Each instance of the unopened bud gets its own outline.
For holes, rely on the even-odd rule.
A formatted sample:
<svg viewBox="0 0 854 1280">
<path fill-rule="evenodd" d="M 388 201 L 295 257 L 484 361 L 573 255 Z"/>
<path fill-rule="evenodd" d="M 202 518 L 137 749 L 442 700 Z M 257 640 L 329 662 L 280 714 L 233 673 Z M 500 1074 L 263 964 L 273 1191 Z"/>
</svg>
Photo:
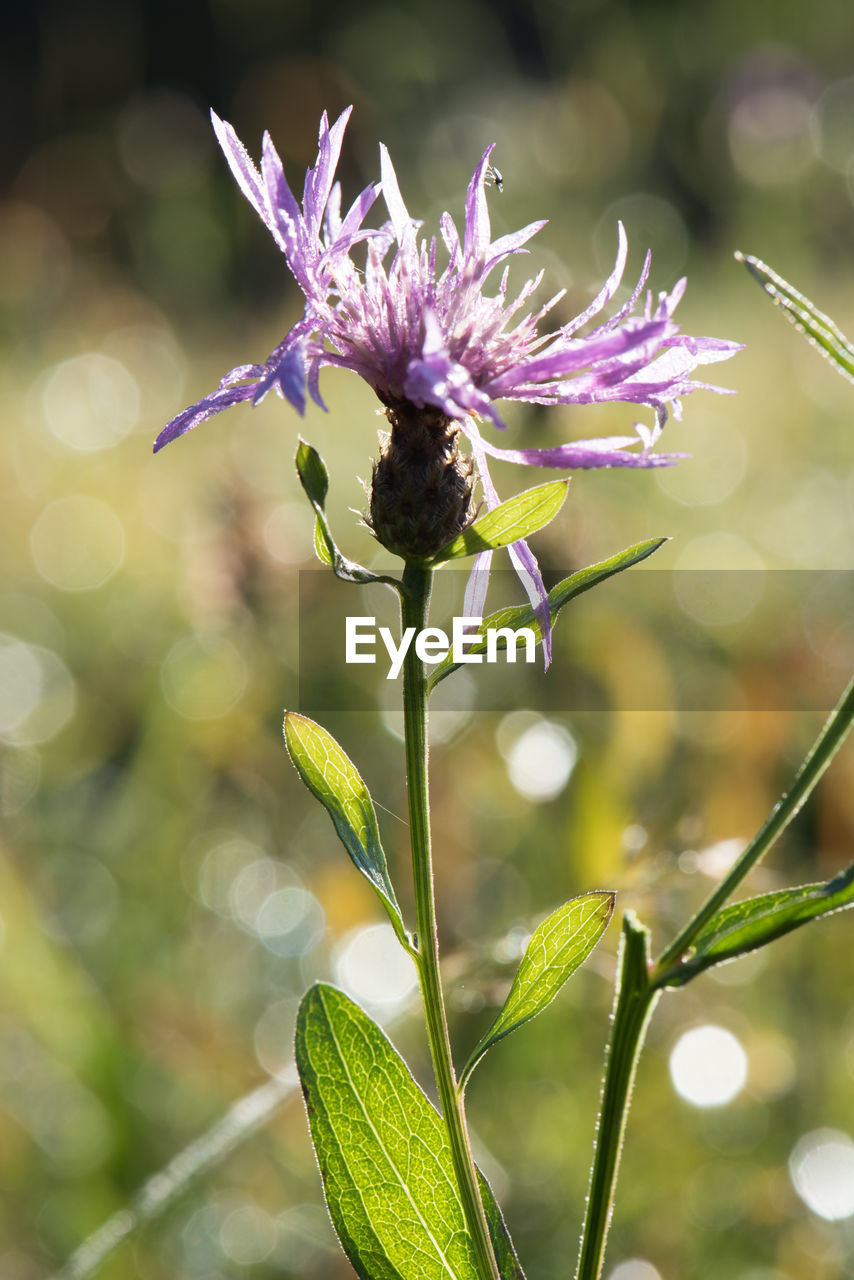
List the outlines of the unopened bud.
<svg viewBox="0 0 854 1280">
<path fill-rule="evenodd" d="M 472 523 L 477 511 L 472 496 L 476 477 L 472 460 L 460 451 L 457 443 L 459 430 L 455 422 L 433 406 L 418 407 L 404 399 L 388 405 L 386 415 L 392 427 L 390 436 L 381 442 L 380 457 L 373 465 L 368 522 L 378 540 L 388 549 L 405 559 L 428 559 Z"/>
</svg>

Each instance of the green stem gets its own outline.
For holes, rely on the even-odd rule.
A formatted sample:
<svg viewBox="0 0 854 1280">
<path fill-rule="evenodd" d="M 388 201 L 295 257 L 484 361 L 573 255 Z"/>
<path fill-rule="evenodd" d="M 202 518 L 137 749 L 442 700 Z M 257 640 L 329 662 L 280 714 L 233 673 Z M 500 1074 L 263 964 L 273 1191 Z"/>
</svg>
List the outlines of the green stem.
<svg viewBox="0 0 854 1280">
<path fill-rule="evenodd" d="M 440 975 L 429 817 L 427 711 L 427 682 L 424 666 L 411 643 L 404 661 L 404 710 L 406 763 L 417 935 L 417 962 L 433 1067 L 442 1111 L 448 1131 L 455 1173 L 468 1229 L 473 1242 L 481 1280 L 501 1280 L 490 1240 L 454 1068 Z M 403 575 L 402 628 L 414 627 L 416 636 L 427 625 L 433 569 L 408 562 Z"/>
<path fill-rule="evenodd" d="M 624 917 L 618 981 L 611 1035 L 607 1053 L 605 1078 L 578 1263 L 575 1280 L 599 1280 L 613 1208 L 615 1190 L 634 1077 L 649 1020 L 660 994 L 649 983 L 649 933 L 629 911 Z"/>
<path fill-rule="evenodd" d="M 655 964 L 652 980 L 655 986 L 663 987 L 696 938 L 749 872 L 761 859 L 802 807 L 845 739 L 854 721 L 854 679 L 852 679 L 799 770 L 790 788 L 779 801 L 758 833 L 748 845 L 725 877 L 675 939 L 666 949 Z"/>
</svg>

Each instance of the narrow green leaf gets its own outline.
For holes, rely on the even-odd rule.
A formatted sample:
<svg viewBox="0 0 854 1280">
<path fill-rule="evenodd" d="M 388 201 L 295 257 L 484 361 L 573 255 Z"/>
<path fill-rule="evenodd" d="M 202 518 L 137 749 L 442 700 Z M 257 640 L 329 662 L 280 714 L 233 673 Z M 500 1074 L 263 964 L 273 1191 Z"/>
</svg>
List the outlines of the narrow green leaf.
<svg viewBox="0 0 854 1280">
<path fill-rule="evenodd" d="M 283 730 L 289 755 L 302 780 L 329 812 L 337 833 L 357 868 L 371 883 L 379 895 L 400 940 L 407 950 L 411 950 L 388 870 L 373 803 L 367 788 L 354 765 L 335 740 L 323 727 L 298 713 L 285 712 Z"/>
<path fill-rule="evenodd" d="M 833 365 L 841 375 L 850 381 L 854 381 L 854 347 L 832 320 L 760 259 L 738 252 L 734 255 L 738 261 L 742 262 L 786 316 Z"/>
<path fill-rule="evenodd" d="M 296 1060 L 329 1212 L 345 1253 L 361 1280 L 479 1280 L 476 1258 L 456 1187 L 450 1147 L 443 1121 L 380 1028 L 339 989 L 318 983 L 304 996 L 297 1019 Z M 483 1178 L 479 1185 L 503 1280 L 524 1280 L 498 1208 Z"/>
<path fill-rule="evenodd" d="M 515 496 L 479 518 L 471 526 L 445 546 L 434 558 L 435 564 L 506 546 L 539 530 L 549 523 L 561 508 L 566 498 L 568 479 L 561 479 L 532 488 Z"/>
<path fill-rule="evenodd" d="M 574 898 L 549 915 L 533 933 L 520 963 L 504 1006 L 493 1024 L 474 1049 L 461 1075 L 461 1083 L 465 1083 L 478 1063 L 491 1046 L 540 1013 L 554 998 L 562 986 L 592 951 L 610 921 L 615 906 L 615 894 L 597 891 Z"/>
<path fill-rule="evenodd" d="M 724 907 L 696 938 L 692 949 L 681 964 L 676 964 L 662 978 L 661 985 L 676 986 L 682 985 L 704 970 L 755 950 L 817 918 L 854 906 L 854 864 L 827 882 L 791 888 L 762 895 Z"/>
<path fill-rule="evenodd" d="M 581 570 L 558 583 L 548 594 L 551 619 L 553 627 L 561 609 L 571 600 L 600 583 L 647 558 L 662 546 L 667 538 L 657 538 L 634 545 L 599 563 Z M 532 628 L 538 645 L 542 640 L 541 628 L 531 605 L 517 605 L 498 610 L 484 619 L 477 633 L 466 645 L 466 654 L 483 653 L 487 647 L 487 631 L 498 632 L 506 628 L 514 631 L 524 627 Z M 451 653 L 434 668 L 428 682 L 428 691 L 432 692 L 439 683 L 459 668 L 460 664 L 453 661 Z M 498 635 L 497 648 L 501 651 L 507 647 L 506 637 Z"/>
<path fill-rule="evenodd" d="M 325 509 L 325 503 L 329 486 L 328 471 L 319 453 L 307 442 L 300 438 L 295 458 L 295 464 L 301 484 L 315 512 L 314 545 L 315 554 L 322 563 L 331 566 L 336 576 L 345 581 L 360 584 L 382 582 L 395 588 L 398 592 L 402 590 L 400 580 L 390 575 L 376 573 L 350 560 L 341 553 L 332 535 Z"/>
</svg>

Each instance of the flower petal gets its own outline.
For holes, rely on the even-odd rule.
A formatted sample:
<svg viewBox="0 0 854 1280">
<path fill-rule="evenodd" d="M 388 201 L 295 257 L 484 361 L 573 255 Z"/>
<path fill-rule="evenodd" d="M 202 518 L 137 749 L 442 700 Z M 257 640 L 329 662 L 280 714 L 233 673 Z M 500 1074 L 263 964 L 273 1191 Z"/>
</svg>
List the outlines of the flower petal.
<svg viewBox="0 0 854 1280">
<path fill-rule="evenodd" d="M 478 259 L 490 245 L 490 220 L 484 185 L 486 172 L 489 166 L 489 158 L 494 148 L 493 143 L 485 151 L 469 183 L 465 204 L 465 223 L 463 253 L 466 260 Z"/>
<path fill-rule="evenodd" d="M 537 561 L 526 540 L 522 539 L 508 547 L 511 560 L 529 599 L 541 628 L 545 670 L 551 665 L 552 655 L 551 632 L 551 620 L 548 596 Z"/>
<path fill-rule="evenodd" d="M 205 420 L 239 403 L 252 399 L 257 386 L 255 382 L 237 386 L 221 386 L 214 392 L 203 398 L 174 417 L 159 434 L 154 443 L 153 452 L 157 453 L 167 444 L 188 432 Z"/>
<path fill-rule="evenodd" d="M 627 448 L 641 443 L 645 449 L 649 447 L 643 436 L 635 437 L 618 437 L 570 442 L 551 448 L 533 448 L 516 450 L 499 448 L 484 440 L 481 445 L 489 455 L 498 459 L 522 465 L 563 469 L 590 469 L 615 467 L 648 468 L 673 465 L 687 455 L 679 453 L 653 454 L 646 452 L 636 453 L 624 452 Z"/>
<path fill-rule="evenodd" d="M 307 375 L 306 344 L 304 338 L 300 338 L 284 349 L 280 349 L 268 364 L 268 370 L 265 376 L 257 386 L 253 398 L 253 405 L 259 404 L 270 390 L 275 387 L 284 398 L 288 400 L 301 416 L 304 416 L 306 404 L 306 383 Z"/>
</svg>

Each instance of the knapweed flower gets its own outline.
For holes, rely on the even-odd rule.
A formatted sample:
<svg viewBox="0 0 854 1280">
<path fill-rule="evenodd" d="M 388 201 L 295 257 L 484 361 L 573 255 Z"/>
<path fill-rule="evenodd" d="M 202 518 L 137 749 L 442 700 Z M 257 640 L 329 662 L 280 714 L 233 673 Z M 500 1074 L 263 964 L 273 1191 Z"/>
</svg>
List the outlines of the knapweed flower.
<svg viewBox="0 0 854 1280">
<path fill-rule="evenodd" d="M 330 128 L 325 113 L 321 121 L 317 162 L 307 171 L 300 210 L 269 134 L 265 134 L 260 173 L 230 126 L 213 116 L 214 128 L 237 183 L 273 235 L 305 297 L 305 314 L 263 364 L 241 365 L 227 373 L 217 389 L 175 417 L 156 439 L 155 451 L 213 415 L 242 401 L 258 404 L 271 389 L 304 414 L 307 393 L 323 408 L 318 374 L 324 364 L 353 370 L 374 388 L 394 427 L 417 419 L 418 413 L 447 422 L 451 441 L 460 430 L 468 440 L 488 508 L 500 502 L 488 470 L 489 456 L 524 465 L 564 469 L 622 466 L 645 468 L 673 463 L 681 455 L 653 453 L 669 407 L 678 418 L 681 396 L 696 389 L 723 390 L 692 379 L 696 367 L 729 358 L 740 345 L 719 339 L 682 335 L 672 316 L 686 288 L 684 279 L 669 293 L 643 295 L 650 264 L 649 254 L 631 295 L 607 320 L 598 320 L 621 286 L 628 245 L 620 223 L 615 266 L 595 298 L 578 317 L 550 331 L 540 332 L 541 322 L 563 296 L 563 290 L 533 312 L 526 307 L 542 279 L 542 272 L 513 294 L 508 292 L 508 261 L 546 224 L 540 220 L 492 241 L 485 187 L 491 178 L 490 146 L 482 156 L 467 188 L 463 236 L 448 213 L 440 218 L 441 252 L 435 237 L 425 241 L 406 207 L 388 151 L 381 145 L 381 183 L 368 186 L 342 218 L 340 185 L 333 180 L 349 109 Z M 498 447 L 481 432 L 481 425 L 504 429 L 497 404 L 506 399 L 546 405 L 622 401 L 650 408 L 654 415 L 652 425 L 636 424 L 634 435 L 581 440 L 543 449 Z M 535 558 L 524 540 L 509 548 L 513 562 L 545 624 L 545 652 L 549 653 L 545 591 Z M 481 613 L 490 552 L 477 561 L 466 612 Z M 381 189 L 389 217 L 378 229 L 361 226 Z M 364 241 L 364 268 L 353 262 L 353 248 Z"/>
</svg>

